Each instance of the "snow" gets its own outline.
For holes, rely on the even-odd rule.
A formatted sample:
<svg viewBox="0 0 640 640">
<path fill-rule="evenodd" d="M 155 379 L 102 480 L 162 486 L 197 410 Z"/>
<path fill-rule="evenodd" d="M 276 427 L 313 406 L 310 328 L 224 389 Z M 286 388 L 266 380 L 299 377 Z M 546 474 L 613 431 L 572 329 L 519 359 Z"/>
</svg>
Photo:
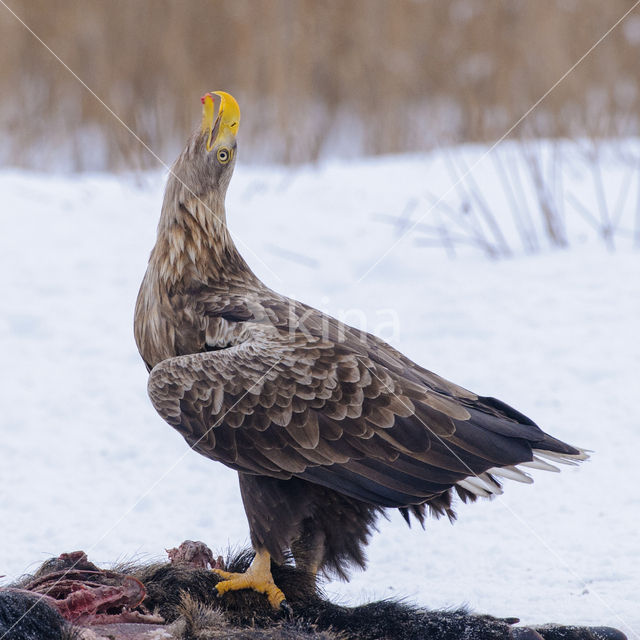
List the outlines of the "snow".
<svg viewBox="0 0 640 640">
<path fill-rule="evenodd" d="M 431 211 L 426 190 L 458 206 L 440 155 L 385 158 L 294 169 L 239 165 L 227 199 L 229 225 L 243 255 L 267 285 L 381 335 L 423 365 L 476 392 L 499 397 L 529 415 L 554 436 L 594 451 L 591 461 L 558 474 L 534 472 L 534 486 L 508 482 L 503 497 L 459 507 L 457 524 L 430 520 L 426 530 L 408 529 L 398 514 L 390 514 L 369 546 L 370 568 L 347 583 L 327 583 L 326 593 L 343 603 L 359 603 L 371 598 L 400 597 L 431 607 L 468 606 L 496 616 L 519 616 L 524 623 L 556 622 L 615 626 L 640 638 L 638 525 L 640 521 L 637 450 L 640 440 L 637 401 L 640 390 L 640 261 L 629 233 L 620 235 L 616 252 L 607 252 L 584 217 L 564 212 L 572 248 L 562 252 L 543 243 L 539 254 L 527 255 L 520 248 L 508 205 L 480 148 L 460 150 L 506 234 L 515 257 L 492 262 L 473 247 L 457 249 L 453 261 L 440 246 L 424 247 L 418 226 L 402 238 L 399 230 L 419 220 L 436 224 L 441 212 Z M 6 169 L 0 172 L 2 201 L 0 247 L 0 349 L 3 355 L 0 391 L 2 455 L 0 471 L 0 571 L 6 583 L 60 552 L 83 549 L 94 562 L 109 564 L 120 558 L 158 559 L 184 539 L 204 540 L 215 550 L 249 541 L 235 473 L 190 451 L 180 436 L 158 418 L 146 395 L 146 374 L 132 336 L 133 305 L 155 235 L 165 177 L 159 172 L 136 177 L 107 175 L 55 176 Z M 564 177 L 585 203 L 592 200 L 589 173 L 574 167 Z M 612 160 L 604 165 L 604 183 L 612 203 L 619 191 L 621 166 Z M 621 224 L 633 229 L 633 196 L 621 209 Z"/>
</svg>

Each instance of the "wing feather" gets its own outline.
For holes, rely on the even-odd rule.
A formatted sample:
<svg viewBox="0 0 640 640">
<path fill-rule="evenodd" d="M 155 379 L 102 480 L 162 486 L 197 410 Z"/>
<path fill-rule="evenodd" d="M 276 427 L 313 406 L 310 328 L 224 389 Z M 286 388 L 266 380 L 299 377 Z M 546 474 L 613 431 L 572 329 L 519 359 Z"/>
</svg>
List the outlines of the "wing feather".
<svg viewBox="0 0 640 640">
<path fill-rule="evenodd" d="M 388 506 L 410 506 L 442 494 L 458 482 L 497 466 L 510 466 L 533 459 L 532 444 L 551 441 L 532 421 L 497 400 L 478 397 L 421 368 L 373 336 L 365 345 L 348 337 L 340 344 L 263 325 L 254 325 L 245 341 L 223 349 L 171 358 L 156 365 L 149 376 L 149 395 L 160 416 L 181 432 L 193 449 L 240 471 L 280 478 L 300 477 L 365 501 Z"/>
</svg>

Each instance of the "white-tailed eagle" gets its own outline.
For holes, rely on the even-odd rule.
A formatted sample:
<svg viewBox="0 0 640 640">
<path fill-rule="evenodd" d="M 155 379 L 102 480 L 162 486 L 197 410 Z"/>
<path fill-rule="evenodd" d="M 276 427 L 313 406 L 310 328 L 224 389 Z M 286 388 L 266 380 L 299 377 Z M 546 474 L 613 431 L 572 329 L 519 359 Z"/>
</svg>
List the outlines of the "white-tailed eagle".
<svg viewBox="0 0 640 640">
<path fill-rule="evenodd" d="M 153 405 L 164 420 L 179 431 L 194 450 L 237 471 L 256 557 L 246 574 L 222 574 L 219 593 L 249 587 L 266 594 L 274 608 L 284 605 L 284 596 L 271 577 L 270 561 L 281 562 L 287 549 L 314 580 L 317 571 L 334 572 L 345 578 L 350 565 L 364 566 L 364 548 L 380 513 L 389 508 L 398 508 L 408 521 L 412 516 L 422 522 L 427 510 L 453 518 L 452 498 L 455 493 L 464 501 L 501 493 L 499 478 L 532 481 L 521 467 L 556 470 L 550 462 L 572 463 L 587 458 L 583 451 L 544 433 L 532 420 L 497 399 L 478 396 L 426 370 L 378 338 L 348 326 L 322 312 L 270 290 L 254 275 L 236 248 L 225 223 L 225 197 L 236 159 L 236 136 L 241 116 L 237 102 L 227 93 L 217 92 L 203 96 L 203 121 L 175 163 L 168 178 L 157 236 L 135 310 L 135 336 L 139 350 L 150 373 L 148 389 Z"/>
</svg>

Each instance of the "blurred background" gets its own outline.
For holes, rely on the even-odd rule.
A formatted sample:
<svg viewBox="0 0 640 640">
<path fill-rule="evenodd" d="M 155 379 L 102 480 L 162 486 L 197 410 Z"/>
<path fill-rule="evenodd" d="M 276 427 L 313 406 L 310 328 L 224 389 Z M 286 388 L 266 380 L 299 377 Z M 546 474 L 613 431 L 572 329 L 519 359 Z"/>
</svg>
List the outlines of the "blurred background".
<svg viewBox="0 0 640 640">
<path fill-rule="evenodd" d="M 225 89 L 237 97 L 243 110 L 242 144 L 244 161 L 299 163 L 325 158 L 426 150 L 462 142 L 491 142 L 500 137 L 633 5 L 632 0 L 194 0 L 5 0 L 8 5 L 93 91 L 165 161 L 171 161 L 200 117 L 199 98 L 205 90 Z M 0 94 L 1 163 L 41 169 L 94 170 L 158 166 L 156 161 L 114 118 L 4 7 L 0 7 Z M 544 137 L 606 137 L 638 134 L 640 95 L 637 78 L 640 52 L 640 15 L 633 13 L 545 99 L 512 135 Z"/>
</svg>

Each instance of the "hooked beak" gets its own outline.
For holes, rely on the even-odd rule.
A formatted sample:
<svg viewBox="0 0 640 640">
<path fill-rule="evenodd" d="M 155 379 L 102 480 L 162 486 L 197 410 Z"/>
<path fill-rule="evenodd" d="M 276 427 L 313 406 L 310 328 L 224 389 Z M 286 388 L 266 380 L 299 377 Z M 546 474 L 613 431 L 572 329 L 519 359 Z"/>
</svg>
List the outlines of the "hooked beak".
<svg viewBox="0 0 640 640">
<path fill-rule="evenodd" d="M 208 153 L 217 145 L 231 146 L 235 140 L 240 120 L 240 110 L 237 101 L 228 93 L 220 91 L 206 93 L 201 99 L 203 106 L 202 133 L 206 135 L 206 149 Z M 220 97 L 220 102 L 217 115 L 214 122 L 214 96 Z"/>
</svg>

